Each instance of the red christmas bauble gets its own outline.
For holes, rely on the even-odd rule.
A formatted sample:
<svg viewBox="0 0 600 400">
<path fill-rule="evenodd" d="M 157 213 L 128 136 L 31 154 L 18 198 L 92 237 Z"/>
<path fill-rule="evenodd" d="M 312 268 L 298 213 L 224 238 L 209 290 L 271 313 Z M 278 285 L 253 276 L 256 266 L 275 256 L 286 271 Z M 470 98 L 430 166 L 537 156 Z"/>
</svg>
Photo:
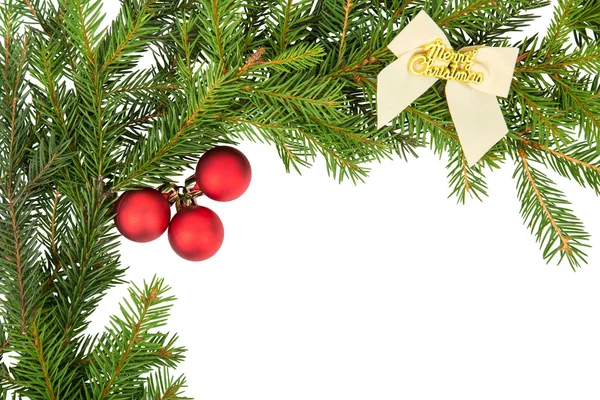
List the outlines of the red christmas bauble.
<svg viewBox="0 0 600 400">
<path fill-rule="evenodd" d="M 183 207 L 174 217 L 169 226 L 168 235 L 169 243 L 176 254 L 188 261 L 203 261 L 213 256 L 220 248 L 224 239 L 224 230 L 222 222 L 216 213 L 205 207 L 194 205 Z"/>
<path fill-rule="evenodd" d="M 223 146 L 218 146 L 204 153 L 197 164 L 195 176 L 198 186 L 206 196 L 214 200 L 226 202 L 239 198 L 248 188 L 251 180 L 252 172 L 250 164 L 248 160 L 243 153 L 233 147 Z"/>
<path fill-rule="evenodd" d="M 165 198 L 161 192 L 151 188 L 142 188 L 144 189 L 128 191 L 122 194 L 115 204 L 115 224 L 119 232 L 128 239 L 137 242 L 148 242 L 156 239 L 162 235 L 168 227 L 171 214 L 169 202 Z"/>
</svg>

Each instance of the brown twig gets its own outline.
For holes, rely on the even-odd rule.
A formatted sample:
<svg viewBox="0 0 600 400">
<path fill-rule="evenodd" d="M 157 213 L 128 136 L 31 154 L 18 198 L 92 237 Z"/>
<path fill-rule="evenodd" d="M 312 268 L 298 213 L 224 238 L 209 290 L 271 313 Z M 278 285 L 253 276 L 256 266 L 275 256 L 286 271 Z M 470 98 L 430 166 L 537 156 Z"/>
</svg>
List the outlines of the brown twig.
<svg viewBox="0 0 600 400">
<path fill-rule="evenodd" d="M 338 55 L 338 62 L 342 59 L 343 51 L 345 44 L 349 23 L 350 12 L 353 5 L 352 1 L 351 0 L 347 0 L 346 4 L 343 8 L 344 12 L 345 10 L 345 15 L 343 27 L 341 35 L 339 50 Z"/>
<path fill-rule="evenodd" d="M 569 2 L 568 5 L 565 5 L 564 11 L 560 19 L 560 22 L 558 23 L 556 31 L 553 37 L 549 40 L 548 39 L 548 43 L 553 44 L 559 37 L 565 25 L 565 21 L 571 7 L 573 6 L 574 0 L 570 0 L 570 4 Z M 552 48 L 549 48 L 544 60 L 548 61 L 552 56 Z"/>
<path fill-rule="evenodd" d="M 260 60 L 262 56 L 263 56 L 265 51 L 263 47 L 259 47 L 253 54 L 248 57 L 245 63 L 240 69 L 236 75 L 236 78 L 238 78 L 245 74 L 251 67 L 260 63 Z"/>
<path fill-rule="evenodd" d="M 462 152 L 462 164 L 463 176 L 465 187 L 466 192 L 470 192 L 471 189 L 468 176 L 468 168 L 465 155 L 464 156 L 464 152 Z"/>
<path fill-rule="evenodd" d="M 404 4 L 398 9 L 395 12 L 392 17 L 393 22 L 394 21 L 403 13 L 406 8 L 413 0 L 405 0 Z"/>
<path fill-rule="evenodd" d="M 227 72 L 226 62 L 224 54 L 224 49 L 222 41 L 222 34 L 220 26 L 220 16 L 218 10 L 218 0 L 212 0 L 213 13 L 215 24 L 215 32 L 217 40 L 218 45 L 218 49 L 220 58 L 223 65 L 223 72 Z"/>
<path fill-rule="evenodd" d="M 549 220 L 553 228 L 559 237 L 562 245 L 560 250 L 569 254 L 572 254 L 572 249 L 569 243 L 573 240 L 567 237 L 563 234 L 554 217 L 550 211 L 534 179 L 527 160 L 528 156 L 524 149 L 519 148 L 518 153 L 523 165 L 526 176 L 533 190 L 544 213 Z"/>
<path fill-rule="evenodd" d="M 559 152 L 555 150 L 549 148 L 539 143 L 531 141 L 522 137 L 520 140 L 520 142 L 530 147 L 550 154 L 558 158 L 563 159 L 572 163 L 594 171 L 600 174 L 600 167 L 583 161 L 568 155 Z"/>
<path fill-rule="evenodd" d="M 57 396 L 53 388 L 48 370 L 48 365 L 44 354 L 43 349 L 40 338 L 36 323 L 34 322 L 31 328 L 32 337 L 34 341 L 34 345 L 40 364 L 42 375 L 44 379 L 44 385 L 50 400 L 56 400 Z"/>
<path fill-rule="evenodd" d="M 282 34 L 282 38 L 281 42 L 280 51 L 283 52 L 287 43 L 287 38 L 289 30 L 289 25 L 291 16 L 291 12 L 292 0 L 288 0 L 287 3 L 285 11 L 284 22 Z"/>
<path fill-rule="evenodd" d="M 101 394 L 99 400 L 105 399 L 109 394 L 119 374 L 125 365 L 128 358 L 135 344 L 138 340 L 142 324 L 144 323 L 146 316 L 150 307 L 157 298 L 158 291 L 158 287 L 155 286 L 151 291 L 147 297 L 142 296 L 141 300 L 143 301 L 143 308 L 140 317 L 133 326 L 130 338 L 123 352 L 121 359 L 115 368 L 114 373 L 112 373 Z"/>
</svg>

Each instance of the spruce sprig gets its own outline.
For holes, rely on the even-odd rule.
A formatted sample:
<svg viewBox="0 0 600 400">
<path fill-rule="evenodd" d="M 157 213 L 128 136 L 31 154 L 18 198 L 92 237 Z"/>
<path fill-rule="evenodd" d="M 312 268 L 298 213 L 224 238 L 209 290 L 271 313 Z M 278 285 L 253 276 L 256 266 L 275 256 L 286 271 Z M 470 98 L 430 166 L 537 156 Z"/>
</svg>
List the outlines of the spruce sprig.
<svg viewBox="0 0 600 400">
<path fill-rule="evenodd" d="M 419 147 L 428 147 L 440 157 L 446 157 L 451 195 L 464 203 L 469 196 L 482 199 L 487 195 L 486 176 L 509 161 L 513 166 L 522 216 L 540 245 L 544 259 L 568 262 L 574 268 L 584 263 L 590 236 L 547 170 L 600 194 L 600 73 L 600 4 L 594 0 L 559 0 L 549 31 L 513 43 L 511 33 L 535 22 L 537 9 L 550 5 L 548 0 L 506 0 L 501 6 L 491 0 L 122 0 L 119 15 L 105 25 L 101 0 L 0 0 L 0 391 L 3 399 L 181 399 L 186 379 L 173 376 L 173 369 L 182 359 L 183 349 L 174 342 L 177 337 L 161 332 L 172 300 L 163 281 L 156 278 L 142 287 L 133 287 L 120 312 L 97 337 L 86 334 L 90 319 L 108 289 L 122 282 L 125 270 L 119 260 L 119 242 L 112 223 L 114 200 L 120 191 L 147 185 L 156 185 L 190 167 L 203 152 L 217 145 L 248 139 L 274 145 L 287 170 L 301 171 L 321 155 L 334 179 L 365 180 L 370 162 L 393 157 L 412 158 Z M 449 112 L 442 82 L 435 85 L 394 120 L 390 127 L 376 129 L 376 75 L 395 58 L 386 46 L 422 9 L 428 12 L 446 32 L 455 49 L 471 45 L 516 46 L 521 49 L 509 98 L 500 102 L 511 132 L 474 167 L 468 168 Z M 139 65 L 148 57 L 155 61 L 149 67 Z"/>
</svg>

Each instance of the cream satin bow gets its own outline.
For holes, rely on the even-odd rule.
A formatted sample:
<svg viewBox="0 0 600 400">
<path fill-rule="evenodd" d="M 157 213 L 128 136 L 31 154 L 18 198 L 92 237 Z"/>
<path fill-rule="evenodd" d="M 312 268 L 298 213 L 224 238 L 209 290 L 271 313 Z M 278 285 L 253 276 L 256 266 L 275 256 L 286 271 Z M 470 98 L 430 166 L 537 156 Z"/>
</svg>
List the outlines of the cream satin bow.
<svg viewBox="0 0 600 400">
<path fill-rule="evenodd" d="M 509 132 L 497 98 L 508 96 L 519 52 L 519 48 L 496 48 L 481 46 L 472 46 L 461 50 L 460 54 L 477 50 L 472 68 L 472 72 L 482 72 L 484 78 L 481 83 L 467 83 L 448 79 L 446 87 L 446 95 L 450 111 L 463 148 L 464 153 L 469 165 L 474 165 L 500 140 Z M 423 10 L 400 33 L 388 46 L 391 51 L 398 56 L 397 60 L 383 70 L 378 77 L 378 128 L 386 125 L 437 82 L 438 78 L 434 77 L 417 75 L 410 71 L 409 64 L 414 56 L 425 53 L 423 47 L 439 38 L 446 47 L 451 48 L 449 41 L 441 29 Z M 435 64 L 447 67 L 450 62 Z"/>
</svg>

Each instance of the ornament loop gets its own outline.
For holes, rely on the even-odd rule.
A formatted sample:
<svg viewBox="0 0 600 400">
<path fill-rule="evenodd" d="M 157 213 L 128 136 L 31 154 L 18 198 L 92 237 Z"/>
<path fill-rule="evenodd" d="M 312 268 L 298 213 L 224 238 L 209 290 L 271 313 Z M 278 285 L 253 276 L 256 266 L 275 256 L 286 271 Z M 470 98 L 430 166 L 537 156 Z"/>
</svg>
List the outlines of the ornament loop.
<svg viewBox="0 0 600 400">
<path fill-rule="evenodd" d="M 196 205 L 196 199 L 204 195 L 204 193 L 199 189 L 192 176 L 186 179 L 185 186 L 180 186 L 170 182 L 162 184 L 156 189 L 163 194 L 169 203 L 171 205 L 175 204 L 178 212 L 183 208 L 192 205 Z"/>
</svg>

